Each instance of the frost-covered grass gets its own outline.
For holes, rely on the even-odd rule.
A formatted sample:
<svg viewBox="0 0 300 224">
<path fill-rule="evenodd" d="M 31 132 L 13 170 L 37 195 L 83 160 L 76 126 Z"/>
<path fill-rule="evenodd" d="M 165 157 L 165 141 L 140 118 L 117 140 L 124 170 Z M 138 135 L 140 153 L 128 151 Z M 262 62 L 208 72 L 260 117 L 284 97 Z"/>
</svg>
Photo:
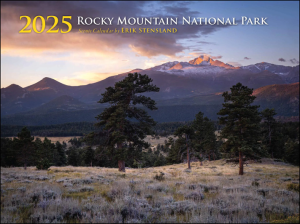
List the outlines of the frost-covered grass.
<svg viewBox="0 0 300 224">
<path fill-rule="evenodd" d="M 277 163 L 261 164 L 251 164 L 245 167 L 245 176 L 238 176 L 238 167 L 227 164 L 223 165 L 224 161 L 205 162 L 201 167 L 198 162 L 192 163 L 191 171 L 186 169 L 187 164 L 180 164 L 153 168 L 133 169 L 127 169 L 125 174 L 118 172 L 116 168 L 88 167 L 52 167 L 47 171 L 39 171 L 30 166 L 26 171 L 22 168 L 1 168 L 1 222 L 5 223 L 10 222 L 48 222 L 52 223 L 73 222 L 84 223 L 91 222 L 95 223 L 120 222 L 139 222 L 229 222 L 267 222 L 286 219 L 299 213 L 299 167 Z M 162 171 L 164 178 L 154 178 L 160 176 Z"/>
</svg>

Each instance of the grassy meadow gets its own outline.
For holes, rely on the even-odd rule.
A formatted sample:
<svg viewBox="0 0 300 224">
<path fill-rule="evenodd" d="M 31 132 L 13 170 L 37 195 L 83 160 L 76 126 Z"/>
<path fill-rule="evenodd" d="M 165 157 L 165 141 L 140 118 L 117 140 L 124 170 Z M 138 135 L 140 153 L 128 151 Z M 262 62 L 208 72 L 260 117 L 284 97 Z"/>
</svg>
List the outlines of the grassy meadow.
<svg viewBox="0 0 300 224">
<path fill-rule="evenodd" d="M 1 222 L 60 223 L 123 223 L 186 222 L 196 223 L 203 222 L 216 223 L 214 222 L 230 223 L 234 222 L 249 223 L 282 222 L 282 220 L 299 221 L 299 172 L 299 167 L 277 162 L 270 159 L 263 159 L 261 163 L 252 163 L 245 166 L 245 173 L 242 177 L 238 175 L 238 167 L 231 164 L 225 164 L 224 160 L 205 161 L 202 167 L 198 162 L 192 162 L 192 170 L 187 170 L 187 164 L 179 164 L 167 166 L 137 169 L 126 169 L 126 173 L 119 173 L 116 168 L 90 167 L 50 167 L 48 171 L 39 171 L 34 167 L 30 167 L 25 170 L 21 167 L 15 168 L 1 168 Z"/>
<path fill-rule="evenodd" d="M 150 143 L 152 147 L 156 147 L 158 144 L 162 144 L 161 145 L 165 143 L 166 142 L 164 141 L 169 139 L 167 137 L 163 137 L 155 138 L 150 135 L 147 135 L 147 137 L 145 139 L 146 142 Z M 68 136 L 66 137 L 47 137 L 47 139 L 51 140 L 52 143 L 56 143 L 57 141 L 61 143 L 65 142 L 69 148 L 71 145 L 71 144 L 67 142 L 73 138 L 80 138 L 83 136 Z M 45 137 L 38 136 L 34 136 L 34 141 L 36 138 L 40 138 L 43 142 L 45 138 Z M 173 135 L 172 135 L 168 137 L 172 137 L 176 139 Z M 8 137 L 12 139 L 14 137 Z"/>
</svg>

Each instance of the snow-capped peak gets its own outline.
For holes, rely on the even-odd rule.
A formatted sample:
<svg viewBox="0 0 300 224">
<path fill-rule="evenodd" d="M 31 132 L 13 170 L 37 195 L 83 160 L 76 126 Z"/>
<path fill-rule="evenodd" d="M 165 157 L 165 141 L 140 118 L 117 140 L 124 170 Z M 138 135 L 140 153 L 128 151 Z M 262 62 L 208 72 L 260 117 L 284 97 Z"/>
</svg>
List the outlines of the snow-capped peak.
<svg viewBox="0 0 300 224">
<path fill-rule="evenodd" d="M 211 65 L 211 64 L 214 60 L 209 57 L 210 56 L 204 55 L 202 55 L 188 62 L 191 64 L 194 65 Z"/>
<path fill-rule="evenodd" d="M 150 68 L 147 70 L 166 72 L 170 74 L 172 74 L 184 76 L 190 76 L 209 75 L 213 75 L 225 72 L 229 69 L 236 69 L 238 68 L 228 64 L 226 64 L 218 60 L 215 60 L 206 55 L 200 55 L 199 57 L 189 61 L 190 62 L 177 62 L 179 61 L 168 62 L 161 65 Z"/>
</svg>

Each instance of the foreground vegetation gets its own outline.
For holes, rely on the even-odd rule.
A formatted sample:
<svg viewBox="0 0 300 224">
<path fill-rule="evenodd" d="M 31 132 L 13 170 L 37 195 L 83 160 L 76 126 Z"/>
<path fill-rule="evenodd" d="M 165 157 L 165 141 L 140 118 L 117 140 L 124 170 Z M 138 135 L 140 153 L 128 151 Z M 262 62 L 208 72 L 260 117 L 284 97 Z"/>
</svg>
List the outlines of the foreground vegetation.
<svg viewBox="0 0 300 224">
<path fill-rule="evenodd" d="M 187 164 L 180 164 L 159 167 L 136 169 L 126 169 L 126 173 L 119 173 L 117 168 L 87 167 L 52 167 L 48 170 L 39 171 L 35 167 L 21 168 L 1 168 L 1 223 L 15 222 L 50 223 L 60 222 L 71 223 L 85 223 L 90 222 L 94 223 L 147 222 L 235 222 L 250 223 L 273 222 L 299 222 L 299 171 L 298 167 L 274 161 L 270 159 L 262 159 L 262 163 L 251 163 L 244 167 L 246 173 L 242 176 L 238 176 L 238 168 L 221 160 L 206 162 L 201 167 L 199 162 L 191 162 L 191 170 L 187 169 Z"/>
</svg>

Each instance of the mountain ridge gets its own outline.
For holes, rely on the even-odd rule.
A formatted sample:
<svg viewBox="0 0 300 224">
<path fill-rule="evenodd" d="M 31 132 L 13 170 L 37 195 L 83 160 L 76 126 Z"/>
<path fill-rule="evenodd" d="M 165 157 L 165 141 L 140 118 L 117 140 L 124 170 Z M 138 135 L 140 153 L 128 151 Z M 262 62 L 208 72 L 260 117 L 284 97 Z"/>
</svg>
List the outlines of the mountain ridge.
<svg viewBox="0 0 300 224">
<path fill-rule="evenodd" d="M 188 121 L 193 120 L 196 114 L 201 110 L 208 118 L 215 120 L 217 119 L 217 112 L 222 108 L 222 104 L 224 100 L 220 92 L 215 94 L 201 95 L 180 99 L 171 99 L 163 101 L 157 101 L 158 111 L 149 111 L 149 114 L 158 122 Z M 55 105 L 48 110 L 40 111 L 40 107 L 32 111 L 1 117 L 1 124 L 8 125 L 44 125 L 57 124 L 69 122 L 81 122 L 85 121 L 92 122 L 96 122 L 95 117 L 102 112 L 104 108 L 77 108 L 76 110 L 56 110 Z M 299 116 L 299 83 L 295 83 L 291 84 L 280 84 L 265 86 L 254 90 L 253 94 L 257 97 L 253 103 L 260 106 L 259 111 L 268 108 L 274 108 L 277 114 L 276 116 L 289 116 L 287 117 Z M 67 100 L 72 98 L 68 96 L 64 96 Z M 59 97 L 58 99 L 52 101 L 56 101 L 63 97 Z M 62 109 L 66 108 L 62 104 Z"/>
<path fill-rule="evenodd" d="M 1 115 L 3 116 L 30 111 L 60 96 L 65 95 L 72 97 L 90 106 L 94 107 L 100 99 L 102 94 L 108 86 L 113 86 L 115 82 L 122 80 L 129 72 L 136 72 L 146 74 L 153 79 L 153 83 L 161 89 L 159 93 L 147 93 L 146 95 L 157 101 L 176 99 L 183 99 L 187 97 L 196 97 L 202 95 L 207 95 L 227 91 L 230 87 L 238 82 L 255 89 L 265 86 L 275 84 L 285 84 L 299 82 L 299 65 L 295 66 L 288 66 L 276 65 L 269 63 L 257 63 L 252 65 L 237 67 L 232 66 L 206 56 L 200 56 L 188 62 L 178 62 L 180 61 L 169 62 L 143 70 L 138 68 L 105 79 L 91 84 L 76 86 L 69 86 L 59 82 L 54 79 L 47 77 L 33 84 L 23 88 L 15 84 L 9 86 L 1 89 Z"/>
<path fill-rule="evenodd" d="M 155 71 L 162 70 L 160 71 L 175 70 L 177 69 L 173 67 L 179 66 L 184 67 L 181 65 L 203 65 L 202 68 L 207 67 L 205 66 L 224 67 L 230 69 L 240 69 L 252 71 L 254 73 L 258 73 L 265 70 L 271 71 L 273 73 L 283 75 L 287 75 L 290 69 L 295 69 L 299 71 L 299 65 L 294 66 L 290 66 L 278 65 L 266 62 L 262 62 L 245 66 L 237 67 L 228 64 L 218 60 L 215 60 L 208 56 L 204 55 L 200 55 L 200 56 L 188 62 L 182 62 L 176 61 L 164 63 L 156 66 L 144 69 L 137 68 L 127 72 L 121 74 L 123 74 L 146 71 L 152 70 Z M 76 87 L 81 87 L 86 86 L 97 83 L 103 81 L 103 80 L 93 83 L 84 85 L 74 86 L 70 86 L 62 83 L 52 78 L 45 77 L 38 82 L 23 88 L 30 91 L 42 90 L 43 86 L 46 89 L 52 85 L 56 86 L 71 87 L 69 88 Z M 1 89 L 5 89 L 15 85 L 21 87 L 16 84 L 12 84 L 9 86 Z M 280 69 L 280 71 L 275 71 L 276 68 Z"/>
<path fill-rule="evenodd" d="M 86 104 L 70 96 L 66 95 L 61 95 L 63 96 L 60 96 L 34 109 L 27 112 L 28 113 L 34 114 L 41 113 L 45 113 L 57 111 L 68 111 L 81 110 L 86 109 Z"/>
</svg>

